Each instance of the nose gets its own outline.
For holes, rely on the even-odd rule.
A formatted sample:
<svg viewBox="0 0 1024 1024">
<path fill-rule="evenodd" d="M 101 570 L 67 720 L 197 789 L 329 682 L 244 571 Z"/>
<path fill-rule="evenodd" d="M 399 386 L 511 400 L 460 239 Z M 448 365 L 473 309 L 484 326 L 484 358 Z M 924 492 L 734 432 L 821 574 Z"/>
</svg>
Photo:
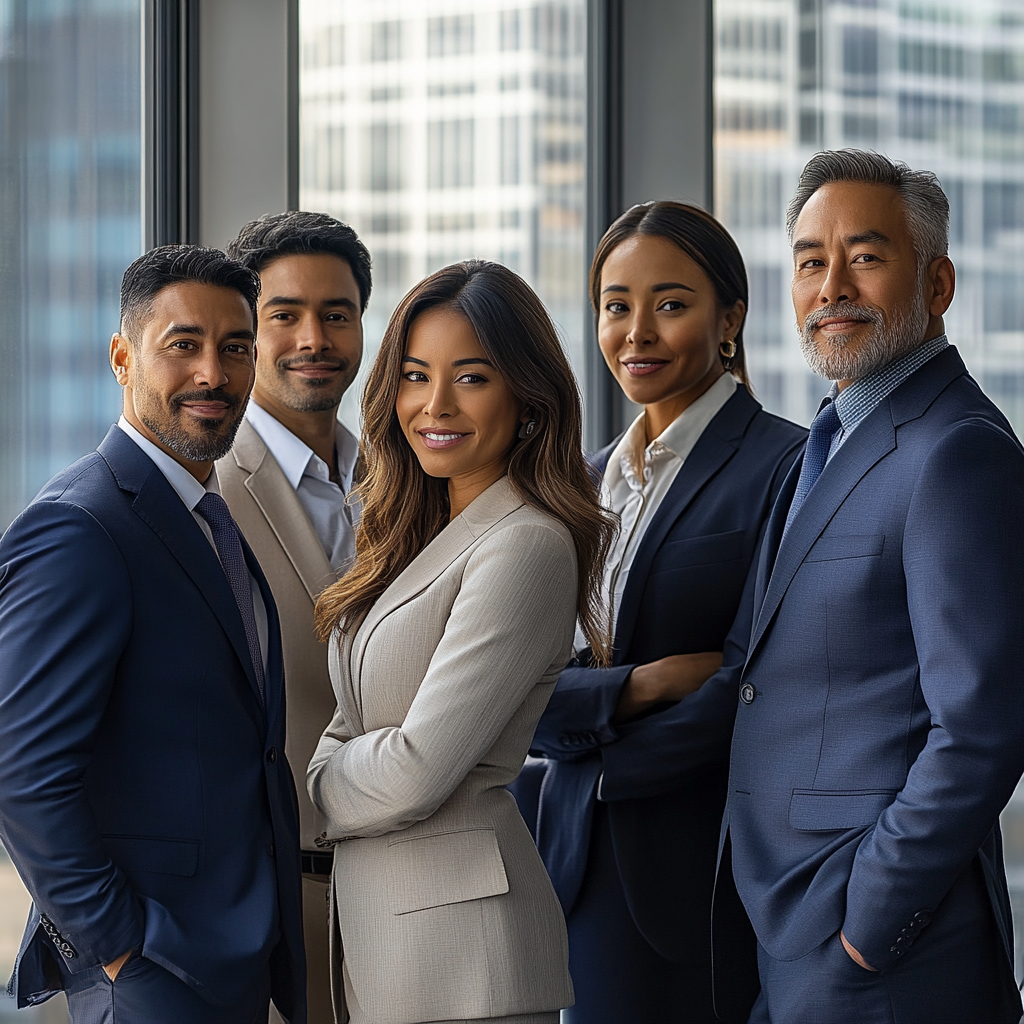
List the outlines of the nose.
<svg viewBox="0 0 1024 1024">
<path fill-rule="evenodd" d="M 454 392 L 451 384 L 445 380 L 437 380 L 432 382 L 428 393 L 425 397 L 425 403 L 423 409 L 425 415 L 435 420 L 440 420 L 444 418 L 449 418 L 457 412 Z"/>
<path fill-rule="evenodd" d="M 213 347 L 201 352 L 198 364 L 194 373 L 194 382 L 197 387 L 215 389 L 221 387 L 228 382 L 228 377 L 224 370 L 219 351 Z"/>
<path fill-rule="evenodd" d="M 657 339 L 657 333 L 652 312 L 642 308 L 636 308 L 632 312 L 626 336 L 626 343 L 632 345 L 653 344 Z"/>
<path fill-rule="evenodd" d="M 831 263 L 819 292 L 819 304 L 826 305 L 846 301 L 855 301 L 859 293 L 845 260 L 836 260 Z"/>
<path fill-rule="evenodd" d="M 315 353 L 319 353 L 330 347 L 330 340 L 325 332 L 323 323 L 317 315 L 310 315 L 303 318 L 300 323 L 296 335 L 296 347 L 301 351 L 307 351 Z"/>
</svg>

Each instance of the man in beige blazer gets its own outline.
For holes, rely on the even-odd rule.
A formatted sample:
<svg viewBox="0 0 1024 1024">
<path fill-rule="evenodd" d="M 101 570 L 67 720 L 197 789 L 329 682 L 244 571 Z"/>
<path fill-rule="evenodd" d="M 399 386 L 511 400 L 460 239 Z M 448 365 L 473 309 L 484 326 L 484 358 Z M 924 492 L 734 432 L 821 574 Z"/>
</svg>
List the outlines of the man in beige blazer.
<svg viewBox="0 0 1024 1024">
<path fill-rule="evenodd" d="M 358 440 L 336 419 L 339 403 L 358 370 L 362 353 L 362 318 L 371 288 L 370 257 L 352 229 L 325 214 L 293 212 L 265 216 L 246 225 L 228 248 L 230 254 L 260 275 L 262 289 L 258 311 L 257 376 L 251 399 L 231 452 L 216 464 L 221 492 L 266 574 L 280 611 L 287 701 L 287 757 L 295 771 L 300 813 L 304 925 L 308 972 L 309 1024 L 332 1024 L 328 957 L 327 892 L 333 855 L 317 850 L 313 839 L 323 830 L 305 790 L 305 768 L 335 710 L 335 698 L 328 675 L 326 646 L 316 641 L 312 613 L 317 596 L 354 558 L 353 520 L 358 511 L 348 500 L 358 454 Z"/>
</svg>

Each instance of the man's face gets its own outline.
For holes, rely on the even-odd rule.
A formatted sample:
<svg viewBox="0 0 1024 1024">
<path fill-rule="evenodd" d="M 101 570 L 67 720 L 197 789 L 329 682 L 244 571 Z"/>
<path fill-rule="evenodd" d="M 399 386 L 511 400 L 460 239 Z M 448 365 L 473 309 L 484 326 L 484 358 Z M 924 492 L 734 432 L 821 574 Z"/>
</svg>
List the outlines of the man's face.
<svg viewBox="0 0 1024 1024">
<path fill-rule="evenodd" d="M 154 297 L 148 316 L 129 341 L 119 334 L 112 340 L 111 361 L 119 381 L 125 385 L 125 416 L 143 434 L 182 463 L 210 463 L 227 453 L 231 446 L 255 378 L 254 337 L 251 311 L 244 297 L 235 289 L 186 281 L 165 287 Z"/>
<path fill-rule="evenodd" d="M 878 370 L 925 341 L 929 327 L 929 273 L 920 273 L 903 203 L 895 190 L 887 186 L 850 182 L 827 184 L 813 193 L 796 221 L 793 239 L 794 272 L 792 294 L 802 349 L 813 372 L 844 385 Z"/>
<path fill-rule="evenodd" d="M 278 407 L 300 413 L 336 410 L 343 395 L 356 376 L 362 355 L 361 303 L 359 289 L 348 262 L 330 254 L 301 254 L 279 257 L 262 270 L 255 401 L 273 414 Z"/>
</svg>

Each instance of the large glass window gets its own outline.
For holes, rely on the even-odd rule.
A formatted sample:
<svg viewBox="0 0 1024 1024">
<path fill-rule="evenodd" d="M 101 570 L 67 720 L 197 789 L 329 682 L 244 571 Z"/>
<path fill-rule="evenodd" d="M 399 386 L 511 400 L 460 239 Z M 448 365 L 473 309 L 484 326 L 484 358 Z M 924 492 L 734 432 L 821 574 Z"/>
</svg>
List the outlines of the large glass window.
<svg viewBox="0 0 1024 1024">
<path fill-rule="evenodd" d="M 354 226 L 373 256 L 374 288 L 365 322 L 366 346 L 362 374 L 343 402 L 342 417 L 352 428 L 358 428 L 358 396 L 389 316 L 403 294 L 423 276 L 451 262 L 473 257 L 496 259 L 523 275 L 540 295 L 561 330 L 566 349 L 580 378 L 583 372 L 584 244 L 585 0 L 461 0 L 376 0 L 302 0 L 300 7 L 301 207 L 328 212 Z"/>
<path fill-rule="evenodd" d="M 752 306 L 745 334 L 754 386 L 767 407 L 800 422 L 810 422 L 826 385 L 808 372 L 798 347 L 789 292 L 791 262 L 784 227 L 784 212 L 804 162 L 819 149 L 851 146 L 876 150 L 937 173 L 951 202 L 950 254 L 957 271 L 957 295 L 946 319 L 947 330 L 976 379 L 1022 433 L 1024 425 L 1024 7 L 1019 0 L 716 0 L 716 211 L 734 233 L 748 264 Z M 1018 937 L 1024 934 L 1024 790 L 1004 813 L 1004 840 Z M 1024 948 L 1018 939 L 1018 976 L 1024 963 Z"/>
<path fill-rule="evenodd" d="M 117 326 L 119 282 L 125 266 L 141 252 L 140 4 L 133 0 L 0 0 L 0 307 L 4 312 L 0 337 L 0 532 L 8 525 L 50 476 L 96 446 L 119 411 L 119 393 L 107 365 L 108 340 Z M 0 847 L 0 977 L 8 977 L 27 916 L 29 897 Z M 54 999 L 38 1010 L 17 1012 L 18 1021 L 67 1021 L 63 999 Z M 14 1020 L 13 1002 L 3 999 L 0 1021 Z"/>
</svg>

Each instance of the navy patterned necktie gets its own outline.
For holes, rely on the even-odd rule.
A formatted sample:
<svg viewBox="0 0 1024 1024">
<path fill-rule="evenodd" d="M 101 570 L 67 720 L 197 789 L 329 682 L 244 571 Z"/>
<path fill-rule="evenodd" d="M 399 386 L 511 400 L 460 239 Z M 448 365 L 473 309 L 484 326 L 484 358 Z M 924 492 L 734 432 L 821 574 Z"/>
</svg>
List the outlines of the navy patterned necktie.
<svg viewBox="0 0 1024 1024">
<path fill-rule="evenodd" d="M 229 583 L 241 616 L 262 703 L 264 700 L 264 679 L 263 662 L 253 604 L 251 577 L 245 561 L 237 527 L 223 498 L 218 494 L 207 492 L 196 506 L 196 510 L 209 524 L 221 565 Z"/>
<path fill-rule="evenodd" d="M 793 499 L 788 514 L 783 534 L 783 539 L 826 464 L 833 437 L 842 426 L 832 399 L 826 399 L 826 403 L 819 411 L 811 425 L 806 445 L 801 469 Z"/>
</svg>

